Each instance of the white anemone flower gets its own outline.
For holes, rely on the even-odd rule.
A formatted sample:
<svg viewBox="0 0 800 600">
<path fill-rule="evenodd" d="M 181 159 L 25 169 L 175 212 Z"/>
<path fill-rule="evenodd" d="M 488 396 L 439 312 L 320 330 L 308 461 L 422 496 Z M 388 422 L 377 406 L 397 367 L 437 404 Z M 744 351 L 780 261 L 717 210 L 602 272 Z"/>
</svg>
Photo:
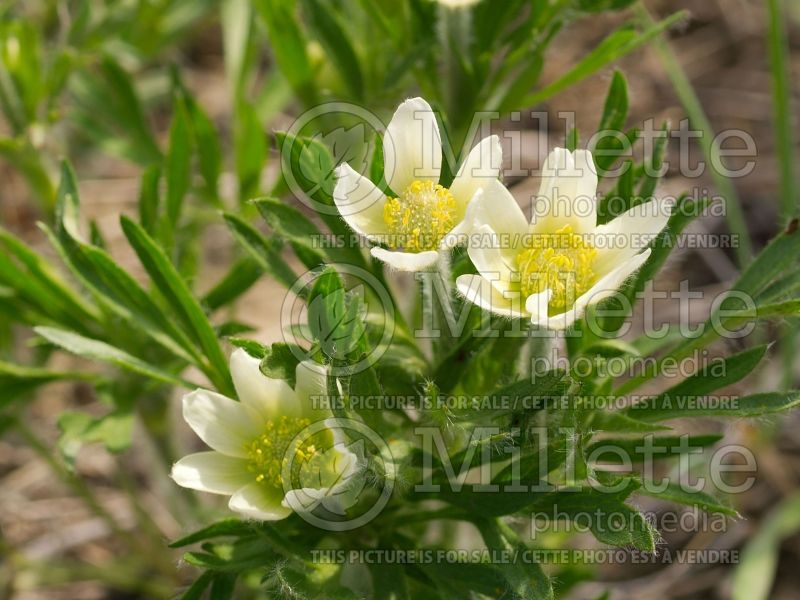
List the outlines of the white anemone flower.
<svg viewBox="0 0 800 600">
<path fill-rule="evenodd" d="M 296 385 L 294 390 L 284 381 L 265 377 L 259 370 L 259 361 L 239 348 L 231 356 L 230 367 L 239 402 L 209 390 L 199 389 L 183 397 L 183 416 L 192 429 L 213 450 L 188 455 L 173 465 L 172 478 L 181 486 L 211 493 L 231 496 L 228 505 L 230 509 L 252 519 L 267 521 L 284 519 L 294 511 L 312 510 L 322 503 L 329 509 L 345 497 L 354 477 L 360 470 L 360 459 L 339 441 L 335 430 L 327 428 L 313 436 L 297 435 L 313 424 L 331 417 L 330 412 L 313 407 L 312 398 L 326 395 L 326 368 L 312 361 L 304 361 L 296 368 Z M 333 510 L 341 514 L 351 503 Z M 290 483 L 283 479 L 291 471 Z"/>
<path fill-rule="evenodd" d="M 476 4 L 481 0 L 437 0 L 439 4 L 444 6 L 448 8 L 456 9 L 461 8 L 467 8 Z"/>
<path fill-rule="evenodd" d="M 533 324 L 551 329 L 565 329 L 582 316 L 587 307 L 613 295 L 631 275 L 641 267 L 650 255 L 650 248 L 644 249 L 666 225 L 669 217 L 669 205 L 656 200 L 639 205 L 604 225 L 597 225 L 596 202 L 597 177 L 591 153 L 587 150 L 570 151 L 557 147 L 548 155 L 542 170 L 543 177 L 530 224 L 509 191 L 498 181 L 486 186 L 471 203 L 467 220 L 471 226 L 468 253 L 479 275 L 463 275 L 457 278 L 457 288 L 469 301 L 487 310 L 506 317 L 529 318 Z"/>
<path fill-rule="evenodd" d="M 374 242 L 385 244 L 388 248 L 372 247 L 372 255 L 400 271 L 423 271 L 436 264 L 440 253 L 455 245 L 469 203 L 477 192 L 498 177 L 503 153 L 497 135 L 485 137 L 472 149 L 448 189 L 440 184 L 442 153 L 441 137 L 435 116 L 429 104 L 421 98 L 413 98 L 402 103 L 395 112 L 387 128 L 383 141 L 385 179 L 395 196 L 387 196 L 372 182 L 345 163 L 337 168 L 334 201 L 342 217 L 354 231 Z"/>
</svg>

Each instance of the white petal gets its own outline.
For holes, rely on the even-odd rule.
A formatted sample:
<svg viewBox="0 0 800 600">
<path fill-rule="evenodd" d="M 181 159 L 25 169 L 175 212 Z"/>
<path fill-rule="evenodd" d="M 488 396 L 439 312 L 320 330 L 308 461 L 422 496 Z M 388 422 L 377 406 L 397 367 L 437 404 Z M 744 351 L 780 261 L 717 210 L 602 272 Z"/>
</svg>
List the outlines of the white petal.
<svg viewBox="0 0 800 600">
<path fill-rule="evenodd" d="M 298 512 L 310 512 L 320 505 L 336 514 L 344 515 L 347 508 L 355 504 L 364 487 L 365 479 L 355 479 L 362 472 L 363 463 L 356 454 L 349 450 L 345 444 L 341 443 L 330 448 L 324 455 L 325 462 L 311 465 L 306 472 L 300 471 L 300 486 L 287 492 L 281 504 Z M 364 446 L 362 440 L 359 446 Z"/>
<path fill-rule="evenodd" d="M 497 135 L 491 135 L 481 140 L 471 151 L 460 168 L 451 185 L 450 190 L 454 197 L 460 210 L 458 214 L 463 215 L 463 211 L 473 198 L 478 190 L 482 189 L 490 182 L 498 178 L 502 162 L 502 148 Z"/>
<path fill-rule="evenodd" d="M 247 461 L 211 451 L 197 453 L 186 456 L 173 465 L 171 476 L 178 485 L 184 487 L 216 494 L 232 495 L 239 489 L 251 482 L 253 478 L 252 474 L 247 470 Z"/>
<path fill-rule="evenodd" d="M 413 98 L 402 103 L 395 112 L 387 128 L 383 141 L 385 178 L 394 193 L 400 195 L 415 180 L 422 180 L 438 182 L 441 170 L 442 152 L 440 133 L 435 116 L 429 104 L 421 98 Z"/>
<path fill-rule="evenodd" d="M 499 293 L 489 280 L 477 275 L 468 274 L 459 276 L 456 281 L 457 291 L 463 295 L 465 299 L 483 309 L 505 317 L 521 318 L 527 316 L 527 312 L 522 307 L 522 299 L 519 293 L 515 294 L 511 293 L 506 297 Z"/>
<path fill-rule="evenodd" d="M 466 220 L 471 220 L 473 230 L 487 224 L 494 231 L 509 238 L 513 243 L 507 246 L 517 248 L 529 232 L 530 228 L 528 221 L 519 205 L 508 189 L 500 181 L 495 179 L 487 183 L 483 189 L 477 193 L 475 198 L 468 207 Z"/>
<path fill-rule="evenodd" d="M 564 330 L 582 315 L 582 313 L 573 308 L 573 309 L 561 314 L 550 317 L 543 314 L 537 317 L 535 315 L 531 320 L 533 325 L 547 328 L 553 330 Z"/>
<path fill-rule="evenodd" d="M 648 246 L 651 242 L 667 224 L 670 214 L 670 203 L 665 201 L 654 200 L 637 206 L 608 223 L 596 228 L 594 245 L 598 248 L 598 255 L 595 261 L 595 272 L 600 273 L 607 273 L 623 262 L 629 259 Z"/>
<path fill-rule="evenodd" d="M 323 410 L 319 407 L 324 405 L 319 402 L 328 397 L 327 382 L 327 367 L 314 361 L 307 360 L 298 364 L 296 368 L 296 377 L 295 392 L 298 404 L 303 415 L 314 420 L 330 415 L 329 411 Z"/>
<path fill-rule="evenodd" d="M 300 513 L 311 513 L 320 505 L 328 492 L 328 490 L 309 487 L 303 487 L 289 490 L 285 495 L 282 501 L 282 506 L 295 512 Z"/>
<path fill-rule="evenodd" d="M 436 250 L 414 253 L 410 253 L 398 251 L 392 251 L 377 247 L 372 247 L 371 252 L 372 256 L 386 263 L 396 270 L 410 272 L 422 271 L 431 267 L 437 262 L 439 254 Z"/>
<path fill-rule="evenodd" d="M 532 316 L 532 320 L 538 315 L 542 315 L 546 316 L 548 313 L 548 306 L 553 293 L 549 288 L 539 293 L 531 295 L 526 299 L 525 306 L 526 311 Z"/>
<path fill-rule="evenodd" d="M 291 514 L 291 510 L 281 505 L 282 497 L 282 492 L 262 484 L 251 483 L 238 490 L 231 498 L 229 502 L 229 508 L 234 511 L 250 518 L 263 521 L 271 521 L 284 519 Z"/>
<path fill-rule="evenodd" d="M 334 189 L 333 198 L 339 212 L 348 225 L 357 233 L 376 238 L 389 232 L 383 218 L 383 212 L 386 198 L 382 191 L 371 181 L 358 173 L 345 163 L 336 168 L 336 184 Z"/>
<path fill-rule="evenodd" d="M 241 403 L 214 392 L 206 390 L 197 390 L 183 397 L 183 415 L 185 420 L 200 438 L 211 448 L 229 456 L 245 458 L 247 454 L 244 445 L 260 434 L 260 417 Z"/>
<path fill-rule="evenodd" d="M 487 225 L 482 225 L 473 231 L 468 249 L 468 255 L 478 271 L 485 279 L 489 280 L 500 294 L 504 294 L 514 287 L 514 283 L 520 281 L 516 268 L 513 263 L 516 259 L 516 253 L 513 249 L 505 247 L 509 242 Z"/>
<path fill-rule="evenodd" d="M 533 323 L 552 329 L 565 329 L 584 314 L 586 308 L 611 296 L 620 288 L 627 278 L 640 268 L 649 257 L 651 253 L 651 249 L 647 249 L 643 252 L 636 255 L 603 277 L 585 293 L 578 298 L 572 308 L 564 313 L 550 317 L 531 318 Z"/>
<path fill-rule="evenodd" d="M 548 156 L 542 167 L 542 179 L 538 195 L 534 204 L 534 217 L 532 221 L 536 231 L 546 231 L 551 232 L 565 225 L 571 225 L 576 233 L 584 233 L 592 231 L 596 224 L 596 191 L 598 178 L 591 153 L 587 150 L 576 150 L 573 154 L 564 148 L 555 148 Z"/>
<path fill-rule="evenodd" d="M 230 369 L 237 394 L 242 403 L 251 408 L 262 418 L 262 423 L 279 414 L 293 414 L 297 409 L 292 406 L 296 404 L 294 392 L 285 381 L 266 377 L 259 369 L 259 360 L 251 356 L 244 349 L 237 349 L 232 354 L 230 360 Z"/>
</svg>

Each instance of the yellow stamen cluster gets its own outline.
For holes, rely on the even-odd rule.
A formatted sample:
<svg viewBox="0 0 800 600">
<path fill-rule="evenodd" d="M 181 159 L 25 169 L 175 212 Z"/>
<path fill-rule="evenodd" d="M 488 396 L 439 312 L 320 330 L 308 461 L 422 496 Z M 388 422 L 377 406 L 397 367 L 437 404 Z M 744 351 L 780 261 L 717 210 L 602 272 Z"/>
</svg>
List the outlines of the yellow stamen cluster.
<svg viewBox="0 0 800 600">
<path fill-rule="evenodd" d="M 579 235 L 575 233 L 570 225 L 566 225 L 555 232 L 536 236 L 532 247 L 523 250 L 517 257 L 521 290 L 524 298 L 551 288 L 552 294 L 548 307 L 550 315 L 561 313 L 571 306 L 579 296 L 586 292 L 596 280 L 592 266 L 598 251 Z"/>
<path fill-rule="evenodd" d="M 390 231 L 387 243 L 391 249 L 409 252 L 418 252 L 438 249 L 440 243 L 445 236 L 455 225 L 456 202 L 449 189 L 429 181 L 414 180 L 402 193 L 399 198 L 388 197 L 384 209 L 384 220 Z"/>
<path fill-rule="evenodd" d="M 255 474 L 255 480 L 259 483 L 267 483 L 274 486 L 281 487 L 283 483 L 282 472 L 285 464 L 291 460 L 296 464 L 302 464 L 314 457 L 316 453 L 316 448 L 303 442 L 291 444 L 296 435 L 311 423 L 309 419 L 296 417 L 282 416 L 268 422 L 262 435 L 245 446 L 249 457 L 248 469 Z"/>
</svg>

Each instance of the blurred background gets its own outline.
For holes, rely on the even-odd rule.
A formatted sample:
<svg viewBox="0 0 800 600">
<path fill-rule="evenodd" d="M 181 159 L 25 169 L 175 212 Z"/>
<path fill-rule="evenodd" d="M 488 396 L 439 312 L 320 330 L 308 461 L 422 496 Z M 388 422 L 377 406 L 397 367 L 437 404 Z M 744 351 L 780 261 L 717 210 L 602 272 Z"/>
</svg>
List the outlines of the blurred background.
<svg viewBox="0 0 800 600">
<path fill-rule="evenodd" d="M 387 116 L 403 98 L 421 93 L 447 114 L 456 115 L 452 90 L 436 94 L 437 72 L 455 87 L 464 76 L 451 46 L 435 44 L 445 26 L 458 33 L 468 11 L 485 20 L 488 0 L 472 8 L 446 8 L 431 2 L 332 1 L 329 12 L 350 31 L 361 66 L 357 79 L 346 64 L 347 54 L 317 34 L 325 26 L 318 2 L 132 0 L 0 1 L 0 224 L 45 256 L 55 257 L 36 222 L 52 220 L 59 159 L 68 156 L 79 176 L 83 215 L 115 258 L 138 278 L 141 269 L 119 228 L 118 214 L 137 214 L 145 169 L 162 161 L 174 135 L 176 97 L 184 108 L 200 107 L 210 128 L 196 131 L 198 169 L 203 171 L 184 236 L 200 242 L 182 245 L 184 271 L 198 292 L 210 291 L 238 258 L 230 234 L 216 211 L 273 189 L 279 166 L 273 132 L 287 128 L 304 108 L 328 99 L 350 100 Z M 667 196 L 698 189 L 725 196 L 735 216 L 704 217 L 691 225 L 694 232 L 716 234 L 739 230 L 756 251 L 783 227 L 785 205 L 797 202 L 793 157 L 800 91 L 800 1 L 766 2 L 757 0 L 659 1 L 576 3 L 536 27 L 540 64 L 520 62 L 515 72 L 496 76 L 507 84 L 502 101 L 488 107 L 477 93 L 471 108 L 499 109 L 506 116 L 496 125 L 499 132 L 518 130 L 533 148 L 564 145 L 567 132 L 556 113 L 573 110 L 583 139 L 595 130 L 615 67 L 623 72 L 629 83 L 629 126 L 640 126 L 647 118 L 676 125 L 688 115 L 699 128 L 744 130 L 757 146 L 756 166 L 747 177 L 686 179 L 673 166 L 658 189 Z M 135 426 L 132 447 L 113 453 L 106 445 L 71 439 L 57 418 L 64 410 L 100 415 L 106 403 L 87 382 L 55 382 L 11 404 L 2 400 L 6 379 L 0 378 L 0 558 L 0 597 L 18 600 L 170 598 L 195 575 L 166 544 L 197 524 L 197 517 L 219 507 L 181 494 L 167 476 L 169 457 L 189 449 L 192 437 L 175 422 L 182 435 L 169 437 L 166 451 Z M 757 454 L 758 478 L 752 490 L 734 498 L 742 519 L 728 522 L 724 531 L 666 534 L 662 543 L 669 548 L 741 550 L 754 543 L 764 561 L 746 573 L 765 582 L 771 599 L 798 598 L 800 549 L 800 415 L 792 413 L 780 420 L 715 423 L 727 443 L 742 443 Z M 607 589 L 611 598 L 730 598 L 734 590 L 736 564 L 671 564 L 583 566 L 561 574 L 563 590 L 574 598 L 597 598 Z M 692 304 L 692 318 L 702 321 L 715 292 L 725 289 L 738 271 L 741 257 L 735 248 L 678 249 L 655 283 L 658 290 L 676 289 L 682 279 L 706 295 Z M 277 315 L 285 291 L 263 277 L 243 292 L 228 316 L 246 321 L 255 339 L 274 340 L 281 336 Z M 686 9 L 662 35 L 655 34 L 625 52 L 607 53 L 567 85 L 553 85 L 627 22 L 639 30 Z M 781 341 L 768 367 L 730 392 L 761 386 L 785 387 L 796 381 L 793 325 L 768 333 Z M 35 362 L 38 349 L 25 346 L 25 325 L 7 302 L 0 313 L 0 357 L 10 362 Z M 552 117 L 548 131 L 533 119 L 510 120 L 511 110 L 547 111 Z M 538 179 L 508 179 L 518 200 L 536 193 Z M 509 23 L 551 3 L 514 1 Z M 783 9 L 777 25 L 789 34 L 784 41 L 770 27 L 770 4 Z M 676 305 L 665 301 L 656 312 L 663 323 L 677 320 Z M 774 75 L 775 62 L 787 72 L 788 96 Z M 77 369 L 72 360 L 58 355 L 48 364 Z M 376 25 L 383 18 L 399 34 L 395 40 Z M 300 64 L 290 50 L 298 39 L 305 49 Z M 523 162 L 534 168 L 544 157 L 529 152 Z M 448 129 L 456 140 L 462 130 L 455 115 Z M 656 512 L 665 508 L 643 497 L 640 505 Z M 704 146 L 695 142 L 690 152 L 702 159 Z M 677 141 L 669 142 L 668 156 L 677 157 Z"/>
</svg>

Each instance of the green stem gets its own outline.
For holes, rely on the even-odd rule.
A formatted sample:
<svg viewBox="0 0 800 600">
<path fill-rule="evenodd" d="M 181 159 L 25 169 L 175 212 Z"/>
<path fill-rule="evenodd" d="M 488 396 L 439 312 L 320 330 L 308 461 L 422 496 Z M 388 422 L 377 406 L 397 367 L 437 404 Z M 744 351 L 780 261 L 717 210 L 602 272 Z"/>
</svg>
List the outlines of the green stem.
<svg viewBox="0 0 800 600">
<path fill-rule="evenodd" d="M 768 39 L 772 89 L 773 113 L 773 126 L 779 162 L 779 200 L 781 227 L 785 227 L 790 220 L 797 215 L 800 202 L 800 187 L 797 183 L 793 169 L 796 160 L 790 102 L 791 104 L 787 57 L 789 53 L 785 23 L 786 15 L 780 0 L 768 0 Z M 796 347 L 797 323 L 790 321 L 784 328 L 782 339 L 783 367 L 783 389 L 792 388 L 794 377 L 794 351 Z"/>
<path fill-rule="evenodd" d="M 768 40 L 771 76 L 772 80 L 773 124 L 780 169 L 780 205 L 781 227 L 785 226 L 789 220 L 798 214 L 798 205 L 800 200 L 793 170 L 795 155 L 793 139 L 793 126 L 791 116 L 787 58 L 789 51 L 786 35 L 785 23 L 787 16 L 782 9 L 781 0 L 768 0 L 769 26 Z"/>
<path fill-rule="evenodd" d="M 437 520 L 464 520 L 465 516 L 463 511 L 450 507 L 428 512 L 421 511 L 410 514 L 404 514 L 396 515 L 390 523 L 389 526 L 404 526 L 417 523 L 422 523 Z"/>
<path fill-rule="evenodd" d="M 125 493 L 138 521 L 147 531 L 151 540 L 158 540 L 159 549 L 164 535 L 161 529 L 150 514 L 145 508 L 140 501 L 137 492 L 137 483 L 131 475 L 128 467 L 124 462 L 121 457 L 116 456 L 117 473 L 121 488 Z"/>
<path fill-rule="evenodd" d="M 176 455 L 168 432 L 168 428 L 162 421 L 153 418 L 152 414 L 142 414 L 142 421 L 145 429 L 165 472 L 169 474 L 176 459 Z M 173 514 L 182 522 L 189 520 L 199 510 L 199 503 L 195 494 L 190 489 L 175 485 L 176 491 L 184 503 L 184 507 L 188 507 L 191 515 L 186 515 L 183 510 L 175 510 Z M 172 509 L 177 508 L 173 503 Z"/>
<path fill-rule="evenodd" d="M 427 310 L 431 311 L 430 314 L 423 314 L 423 318 L 426 329 L 429 324 L 435 331 L 437 327 L 440 335 L 434 336 L 432 331 L 428 331 L 427 334 L 431 341 L 431 348 L 433 356 L 433 364 L 438 364 L 439 358 L 447 354 L 451 348 L 454 341 L 454 334 L 451 330 L 450 324 L 456 322 L 452 304 L 453 290 L 449 275 L 451 274 L 449 253 L 440 251 L 439 258 L 434 266 L 422 275 L 423 313 Z"/>
<path fill-rule="evenodd" d="M 54 474 L 78 496 L 85 504 L 89 510 L 104 521 L 115 535 L 126 540 L 130 545 L 135 545 L 135 541 L 132 535 L 120 527 L 113 516 L 108 512 L 96 498 L 89 487 L 78 477 L 72 473 L 54 457 L 53 453 L 47 447 L 22 420 L 17 420 L 15 429 L 43 461 L 50 467 Z"/>
<path fill-rule="evenodd" d="M 713 164 L 721 164 L 718 150 L 714 145 L 715 134 L 689 79 L 668 43 L 660 35 L 653 39 L 653 46 L 658 54 L 675 91 L 684 107 L 692 127 L 701 131 L 702 135 L 698 140 L 707 164 L 711 165 L 710 172 L 715 186 L 724 198 L 728 223 L 731 232 L 739 238 L 736 253 L 740 268 L 746 266 L 752 259 L 753 251 L 740 200 L 730 180 L 713 168 Z M 644 5 L 639 4 L 637 10 L 646 27 L 654 26 L 655 22 Z"/>
</svg>

